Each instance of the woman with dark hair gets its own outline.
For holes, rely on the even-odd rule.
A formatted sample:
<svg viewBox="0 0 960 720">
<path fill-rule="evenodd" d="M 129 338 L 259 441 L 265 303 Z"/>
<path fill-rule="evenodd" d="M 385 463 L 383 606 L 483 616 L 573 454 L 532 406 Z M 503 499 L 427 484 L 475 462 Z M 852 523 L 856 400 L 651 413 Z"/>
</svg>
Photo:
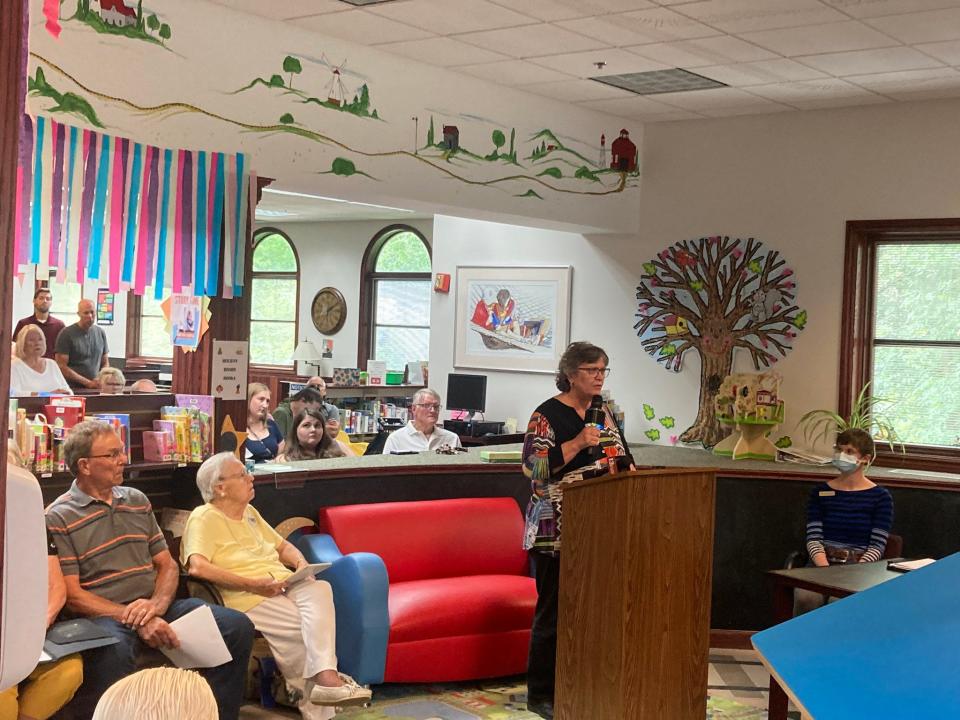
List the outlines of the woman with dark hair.
<svg viewBox="0 0 960 720">
<path fill-rule="evenodd" d="M 524 442 L 522 462 L 524 474 L 531 480 L 532 496 L 527 508 L 524 549 L 531 551 L 534 564 L 538 598 L 532 629 L 527 678 L 529 710 L 545 718 L 553 718 L 554 681 L 556 656 L 556 632 L 560 557 L 561 480 L 568 480 L 607 471 L 608 457 L 623 457 L 620 469 L 633 468 L 625 440 L 608 408 L 603 406 L 603 426 L 586 422 L 585 417 L 594 397 L 601 395 L 605 378 L 609 375 L 608 357 L 602 348 L 587 342 L 574 342 L 567 347 L 559 362 L 555 384 L 560 392 L 537 407 L 529 421 Z"/>
<path fill-rule="evenodd" d="M 326 431 L 326 416 L 322 410 L 310 408 L 305 408 L 294 417 L 292 427 L 284 446 L 284 452 L 276 459 L 281 462 L 290 461 L 342 457 L 346 454 L 338 442 L 330 437 Z"/>
</svg>

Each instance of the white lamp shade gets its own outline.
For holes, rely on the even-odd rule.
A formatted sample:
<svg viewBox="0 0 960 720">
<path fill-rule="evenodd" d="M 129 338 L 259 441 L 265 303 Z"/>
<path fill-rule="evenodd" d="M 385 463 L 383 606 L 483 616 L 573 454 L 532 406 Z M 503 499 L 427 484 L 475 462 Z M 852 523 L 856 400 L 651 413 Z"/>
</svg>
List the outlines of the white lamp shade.
<svg viewBox="0 0 960 720">
<path fill-rule="evenodd" d="M 321 356 L 317 349 L 311 341 L 304 340 L 299 342 L 291 358 L 293 360 L 303 361 L 315 365 L 321 360 Z"/>
</svg>

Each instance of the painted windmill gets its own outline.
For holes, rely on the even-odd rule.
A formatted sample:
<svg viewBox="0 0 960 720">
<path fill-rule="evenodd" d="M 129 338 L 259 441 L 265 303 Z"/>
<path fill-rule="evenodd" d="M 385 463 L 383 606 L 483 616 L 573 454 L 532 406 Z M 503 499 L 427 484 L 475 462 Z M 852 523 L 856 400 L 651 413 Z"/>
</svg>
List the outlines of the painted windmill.
<svg viewBox="0 0 960 720">
<path fill-rule="evenodd" d="M 340 73 L 347 63 L 345 59 L 339 66 L 331 64 L 332 70 L 332 76 L 327 89 L 327 102 L 341 108 L 345 103 L 348 95 Z"/>
</svg>

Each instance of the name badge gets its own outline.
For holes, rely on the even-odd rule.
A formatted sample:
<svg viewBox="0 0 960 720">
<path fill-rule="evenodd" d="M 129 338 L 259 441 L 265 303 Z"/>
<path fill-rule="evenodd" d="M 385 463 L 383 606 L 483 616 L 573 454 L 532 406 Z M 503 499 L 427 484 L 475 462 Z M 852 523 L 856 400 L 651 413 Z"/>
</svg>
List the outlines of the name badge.
<svg viewBox="0 0 960 720">
<path fill-rule="evenodd" d="M 832 497 L 836 495 L 836 492 L 832 490 L 827 490 L 829 491 L 819 491 L 818 494 L 821 497 Z"/>
</svg>

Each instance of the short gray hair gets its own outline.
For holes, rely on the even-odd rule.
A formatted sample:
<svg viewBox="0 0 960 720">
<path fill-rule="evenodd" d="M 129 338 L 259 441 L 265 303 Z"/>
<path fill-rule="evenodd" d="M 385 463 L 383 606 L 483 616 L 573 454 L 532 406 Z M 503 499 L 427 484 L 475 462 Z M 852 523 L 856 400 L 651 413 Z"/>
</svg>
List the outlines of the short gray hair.
<svg viewBox="0 0 960 720">
<path fill-rule="evenodd" d="M 97 419 L 89 419 L 81 422 L 70 429 L 64 444 L 64 453 L 67 466 L 71 473 L 76 475 L 78 470 L 78 460 L 89 456 L 95 440 L 99 437 L 116 431 L 104 421 Z"/>
<path fill-rule="evenodd" d="M 43 341 L 43 349 L 41 355 L 46 352 L 46 339 L 41 328 L 35 324 L 28 324 L 21 329 L 18 333 L 15 340 L 16 346 L 16 356 L 22 360 L 24 357 L 24 349 L 26 341 L 30 334 L 34 333 L 38 333 Z"/>
<path fill-rule="evenodd" d="M 196 483 L 204 502 L 210 502 L 215 496 L 214 490 L 216 485 L 221 482 L 224 466 L 228 461 L 233 460 L 242 464 L 233 452 L 222 452 L 214 455 L 203 462 L 197 470 Z"/>
<path fill-rule="evenodd" d="M 110 377 L 118 379 L 121 383 L 126 384 L 126 378 L 120 369 L 110 366 L 101 368 L 97 377 L 98 382 L 102 383 L 106 378 Z"/>
<path fill-rule="evenodd" d="M 415 392 L 411 401 L 411 406 L 419 403 L 423 397 L 429 395 L 436 399 L 437 403 L 441 403 L 441 397 L 439 393 L 432 389 L 428 388 L 423 388 Z"/>
</svg>

